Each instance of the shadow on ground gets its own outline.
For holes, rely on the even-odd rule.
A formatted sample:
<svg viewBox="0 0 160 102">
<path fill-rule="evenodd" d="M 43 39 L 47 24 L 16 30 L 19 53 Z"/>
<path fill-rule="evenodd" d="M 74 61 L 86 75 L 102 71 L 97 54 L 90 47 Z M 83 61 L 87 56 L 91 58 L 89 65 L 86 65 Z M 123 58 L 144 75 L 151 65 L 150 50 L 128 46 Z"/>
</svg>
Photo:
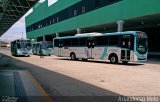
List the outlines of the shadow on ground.
<svg viewBox="0 0 160 102">
<path fill-rule="evenodd" d="M 148 59 L 146 63 L 155 64 L 160 64 L 160 55 L 148 55 Z"/>
<path fill-rule="evenodd" d="M 132 66 L 138 66 L 146 64 L 144 63 L 155 64 L 160 64 L 160 55 L 148 55 L 148 58 L 146 62 L 139 63 L 137 62 L 130 63 L 130 62 L 127 64 L 120 63 L 116 64 L 113 65 L 119 65 Z M 75 60 L 77 61 L 86 62 L 95 63 L 108 64 L 112 64 L 108 61 L 104 61 L 92 60 L 82 61 L 84 60 L 82 60 Z M 71 59 L 62 57 L 63 58 L 57 58 L 55 59 L 60 60 L 73 61 Z"/>
<path fill-rule="evenodd" d="M 101 88 L 79 80 L 73 78 L 50 70 L 28 63 L 16 59 L 12 57 L 8 56 L 2 54 L 3 58 L 10 59 L 7 61 L 9 61 L 8 65 L 4 65 L 0 66 L 0 71 L 3 70 L 27 70 L 33 74 L 33 75 L 38 81 L 47 93 L 53 98 L 54 102 L 117 102 L 119 98 L 120 94 L 107 90 Z M 93 62 L 96 63 L 98 62 Z"/>
<path fill-rule="evenodd" d="M 88 61 L 80 60 L 74 60 L 77 61 L 84 62 L 85 63 L 86 62 L 95 63 L 108 64 L 112 64 L 108 61 L 104 61 L 96 60 L 86 60 Z M 143 65 L 145 64 L 139 63 L 134 62 L 136 63 L 130 63 L 130 62 L 127 64 L 120 63 L 114 64 L 112 65 L 119 65 L 132 66 L 138 66 Z M 55 58 L 58 60 L 64 60 L 69 61 L 73 61 L 73 60 L 66 58 Z"/>
</svg>

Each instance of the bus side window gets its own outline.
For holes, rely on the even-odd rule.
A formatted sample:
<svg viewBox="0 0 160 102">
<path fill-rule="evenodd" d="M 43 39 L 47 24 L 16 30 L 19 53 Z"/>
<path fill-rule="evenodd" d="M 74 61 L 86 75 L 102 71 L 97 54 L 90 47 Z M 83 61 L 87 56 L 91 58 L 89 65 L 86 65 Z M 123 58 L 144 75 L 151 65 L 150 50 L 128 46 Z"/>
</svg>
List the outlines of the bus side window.
<svg viewBox="0 0 160 102">
<path fill-rule="evenodd" d="M 119 44 L 119 36 L 115 35 L 117 36 L 110 36 L 109 39 L 109 45 L 112 46 L 118 46 Z"/>
<path fill-rule="evenodd" d="M 121 46 L 122 48 L 126 48 L 132 50 L 134 49 L 134 37 L 132 36 L 127 36 L 121 39 Z"/>
<path fill-rule="evenodd" d="M 86 44 L 87 38 L 79 38 L 79 45 L 82 46 L 86 46 Z"/>
<path fill-rule="evenodd" d="M 72 46 L 79 46 L 79 39 L 77 38 L 73 38 L 72 41 Z"/>
<path fill-rule="evenodd" d="M 11 47 L 14 47 L 14 44 L 12 42 Z"/>
<path fill-rule="evenodd" d="M 101 36 L 99 37 L 95 37 L 96 41 L 96 46 L 107 46 L 108 44 L 108 36 Z"/>
<path fill-rule="evenodd" d="M 124 40 L 122 43 L 123 48 L 124 47 L 125 47 L 126 44 Z"/>
<path fill-rule="evenodd" d="M 59 45 L 59 41 L 60 40 L 56 39 L 54 41 L 54 47 L 58 47 Z"/>
<path fill-rule="evenodd" d="M 19 50 L 20 47 L 20 43 L 17 43 L 17 47 Z"/>
<path fill-rule="evenodd" d="M 131 49 L 131 41 L 129 39 L 128 44 L 128 48 Z"/>
<path fill-rule="evenodd" d="M 64 39 L 63 42 L 64 42 L 63 45 L 68 47 L 71 46 L 71 39 Z"/>
</svg>

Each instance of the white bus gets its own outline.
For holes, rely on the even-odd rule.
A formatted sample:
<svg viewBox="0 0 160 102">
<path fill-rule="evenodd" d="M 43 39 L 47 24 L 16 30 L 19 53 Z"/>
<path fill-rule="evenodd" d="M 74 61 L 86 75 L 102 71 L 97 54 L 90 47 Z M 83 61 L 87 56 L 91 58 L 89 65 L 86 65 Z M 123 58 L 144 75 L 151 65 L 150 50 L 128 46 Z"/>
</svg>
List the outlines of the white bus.
<svg viewBox="0 0 160 102">
<path fill-rule="evenodd" d="M 54 53 L 56 56 L 63 57 L 71 57 L 72 60 L 79 59 L 88 60 L 86 59 L 105 60 L 110 60 L 111 63 L 117 63 L 120 61 L 122 61 L 124 63 L 132 62 L 145 61 L 147 60 L 148 48 L 147 40 L 147 36 L 144 32 L 138 31 L 128 31 L 124 32 L 106 33 L 103 34 L 99 33 L 92 33 L 78 34 L 74 36 L 60 37 L 54 39 Z"/>
<path fill-rule="evenodd" d="M 12 55 L 16 56 L 20 55 L 29 56 L 32 54 L 31 41 L 32 40 L 24 39 L 18 39 L 16 40 L 11 42 L 11 51 Z"/>
</svg>

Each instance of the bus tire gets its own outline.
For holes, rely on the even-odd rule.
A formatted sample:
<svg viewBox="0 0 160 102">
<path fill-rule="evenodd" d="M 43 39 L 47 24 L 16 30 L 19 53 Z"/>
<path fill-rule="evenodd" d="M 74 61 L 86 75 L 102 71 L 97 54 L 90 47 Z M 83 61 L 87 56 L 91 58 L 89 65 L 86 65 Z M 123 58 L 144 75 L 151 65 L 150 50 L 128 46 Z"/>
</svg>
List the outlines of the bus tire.
<svg viewBox="0 0 160 102">
<path fill-rule="evenodd" d="M 18 56 L 16 52 L 14 55 L 16 58 Z"/>
<path fill-rule="evenodd" d="M 123 64 L 128 64 L 128 61 L 122 61 Z"/>
<path fill-rule="evenodd" d="M 109 58 L 111 64 L 112 63 L 113 64 L 118 63 L 118 58 L 116 54 L 111 54 Z"/>
<path fill-rule="evenodd" d="M 73 53 L 70 54 L 71 60 L 76 60 L 76 55 Z"/>
<path fill-rule="evenodd" d="M 82 61 L 87 61 L 89 59 L 82 59 Z"/>
</svg>

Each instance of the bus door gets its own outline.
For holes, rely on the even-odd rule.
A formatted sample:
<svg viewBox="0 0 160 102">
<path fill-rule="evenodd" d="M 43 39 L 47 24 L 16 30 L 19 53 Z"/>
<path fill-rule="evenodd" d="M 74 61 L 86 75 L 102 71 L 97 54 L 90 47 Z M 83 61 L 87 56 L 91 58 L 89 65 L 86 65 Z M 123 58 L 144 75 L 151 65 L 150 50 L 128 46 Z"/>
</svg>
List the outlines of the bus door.
<svg viewBox="0 0 160 102">
<path fill-rule="evenodd" d="M 63 43 L 60 39 L 58 43 L 58 56 L 62 56 L 62 51 Z"/>
<path fill-rule="evenodd" d="M 130 61 L 130 51 L 131 43 L 131 39 L 128 37 L 122 37 L 121 42 L 121 61 Z"/>
<path fill-rule="evenodd" d="M 93 59 L 93 54 L 95 43 L 94 44 L 94 39 L 93 38 L 89 38 L 87 41 L 87 48 L 88 46 L 87 54 L 87 58 L 89 58 Z"/>
<path fill-rule="evenodd" d="M 36 43 L 38 44 L 35 44 L 35 52 L 38 56 L 40 48 L 40 43 Z"/>
</svg>

